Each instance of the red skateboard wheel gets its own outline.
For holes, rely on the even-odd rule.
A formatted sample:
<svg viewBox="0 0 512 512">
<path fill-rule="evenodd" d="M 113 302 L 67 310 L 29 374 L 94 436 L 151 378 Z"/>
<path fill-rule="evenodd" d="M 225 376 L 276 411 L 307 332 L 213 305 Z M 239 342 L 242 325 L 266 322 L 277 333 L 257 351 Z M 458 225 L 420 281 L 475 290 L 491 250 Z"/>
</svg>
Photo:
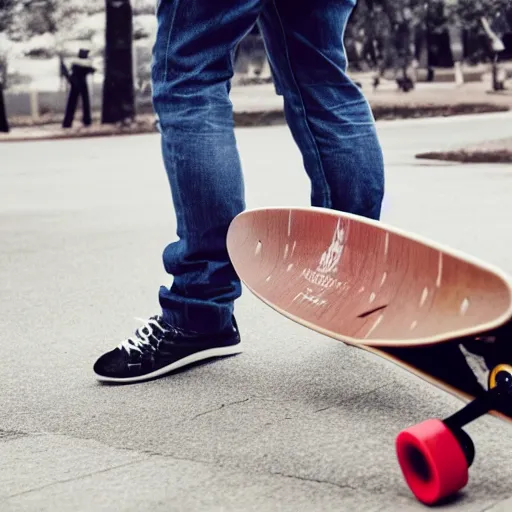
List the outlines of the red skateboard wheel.
<svg viewBox="0 0 512 512">
<path fill-rule="evenodd" d="M 431 419 L 404 430 L 398 435 L 396 441 L 396 450 L 399 463 L 407 484 L 418 500 L 428 505 L 434 504 L 454 494 L 464 487 L 468 481 L 468 464 L 463 450 L 457 438 L 441 420 Z"/>
</svg>

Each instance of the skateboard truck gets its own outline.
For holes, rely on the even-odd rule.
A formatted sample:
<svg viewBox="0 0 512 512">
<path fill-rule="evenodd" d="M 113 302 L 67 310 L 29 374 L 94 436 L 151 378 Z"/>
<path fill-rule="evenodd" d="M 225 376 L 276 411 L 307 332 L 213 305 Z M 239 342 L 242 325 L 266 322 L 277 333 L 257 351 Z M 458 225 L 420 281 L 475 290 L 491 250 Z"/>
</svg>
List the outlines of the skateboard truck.
<svg viewBox="0 0 512 512">
<path fill-rule="evenodd" d="M 481 395 L 476 398 L 459 411 L 444 420 L 444 423 L 454 432 L 492 410 L 499 410 L 512 400 L 512 369 L 507 370 L 504 368 L 496 371 L 494 378 L 491 379 L 495 382 L 490 382 L 489 389 Z"/>
<path fill-rule="evenodd" d="M 456 493 L 466 485 L 468 480 L 468 469 L 473 462 L 475 455 L 474 445 L 469 435 L 463 430 L 464 426 L 492 410 L 504 410 L 512 404 L 512 365 L 499 365 L 491 372 L 488 389 L 453 415 L 443 420 L 431 419 L 402 431 L 397 437 L 396 446 L 398 460 L 407 483 L 409 487 L 418 500 L 428 505 L 432 505 Z"/>
</svg>

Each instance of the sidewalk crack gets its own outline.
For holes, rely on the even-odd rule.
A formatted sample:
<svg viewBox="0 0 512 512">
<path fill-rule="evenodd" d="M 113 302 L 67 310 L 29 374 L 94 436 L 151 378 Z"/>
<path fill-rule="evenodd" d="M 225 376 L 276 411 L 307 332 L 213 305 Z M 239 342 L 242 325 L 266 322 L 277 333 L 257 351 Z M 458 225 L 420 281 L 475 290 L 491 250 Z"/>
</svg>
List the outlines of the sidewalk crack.
<svg viewBox="0 0 512 512">
<path fill-rule="evenodd" d="M 181 423 L 188 421 L 192 421 L 200 417 L 220 410 L 224 408 L 239 404 L 244 403 L 250 400 L 250 398 L 246 398 L 246 399 L 230 402 L 225 404 L 221 404 L 220 406 L 201 412 L 190 418 L 186 419 L 184 419 Z"/>
</svg>

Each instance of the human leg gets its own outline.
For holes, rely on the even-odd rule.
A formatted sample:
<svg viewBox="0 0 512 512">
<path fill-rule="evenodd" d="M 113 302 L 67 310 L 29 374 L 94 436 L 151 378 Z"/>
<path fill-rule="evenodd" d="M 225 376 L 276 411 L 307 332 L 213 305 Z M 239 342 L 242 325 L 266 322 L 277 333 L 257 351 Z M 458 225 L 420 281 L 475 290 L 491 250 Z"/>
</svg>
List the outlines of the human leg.
<svg viewBox="0 0 512 512">
<path fill-rule="evenodd" d="M 80 92 L 82 104 L 82 120 L 84 126 L 90 126 L 92 122 L 91 115 L 91 109 L 89 93 L 87 82 L 84 77 L 84 82 L 82 83 Z"/>
<path fill-rule="evenodd" d="M 232 219 L 245 208 L 242 174 L 234 133 L 232 107 L 229 98 L 229 80 L 232 75 L 232 54 L 238 42 L 253 25 L 260 11 L 261 0 L 226 0 L 215 2 L 207 0 L 161 0 L 157 6 L 158 30 L 154 53 L 153 79 L 154 105 L 160 124 L 162 151 L 176 214 L 178 240 L 165 247 L 163 258 L 165 268 L 175 279 L 170 289 L 161 287 L 159 297 L 163 313 L 149 319 L 133 336 L 99 358 L 93 368 L 100 381 L 136 382 L 159 376 L 178 368 L 206 358 L 235 354 L 239 352 L 240 337 L 233 313 L 233 302 L 241 293 L 239 280 L 231 265 L 226 246 L 227 230 Z"/>
<path fill-rule="evenodd" d="M 294 138 L 302 153 L 305 168 L 311 180 L 311 204 L 357 214 L 375 219 L 379 219 L 384 189 L 384 177 L 382 151 L 376 134 L 374 120 L 369 106 L 361 90 L 347 75 L 347 65 L 343 40 L 345 28 L 355 3 L 350 0 L 297 0 L 292 3 L 282 0 L 269 0 L 261 16 L 260 23 L 277 87 L 284 99 L 286 117 Z"/>
<path fill-rule="evenodd" d="M 74 117 L 78 102 L 79 94 L 78 88 L 74 82 L 72 82 L 71 87 L 68 98 L 66 107 L 65 114 L 62 126 L 65 128 L 70 128 L 72 125 Z"/>
<path fill-rule="evenodd" d="M 166 246 L 163 257 L 165 270 L 175 278 L 170 289 L 161 287 L 159 297 L 164 317 L 170 323 L 198 331 L 215 331 L 230 325 L 233 309 L 233 302 L 241 293 L 240 283 L 229 260 L 225 239 L 230 221 L 245 208 L 242 172 L 234 133 L 232 107 L 229 97 L 229 81 L 232 75 L 232 53 L 238 42 L 253 25 L 261 9 L 261 0 L 210 2 L 206 0 L 195 0 L 190 2 L 161 0 L 158 9 L 158 30 L 154 53 L 153 77 L 155 110 L 160 120 L 162 135 L 162 151 L 176 214 L 178 240 Z"/>
</svg>

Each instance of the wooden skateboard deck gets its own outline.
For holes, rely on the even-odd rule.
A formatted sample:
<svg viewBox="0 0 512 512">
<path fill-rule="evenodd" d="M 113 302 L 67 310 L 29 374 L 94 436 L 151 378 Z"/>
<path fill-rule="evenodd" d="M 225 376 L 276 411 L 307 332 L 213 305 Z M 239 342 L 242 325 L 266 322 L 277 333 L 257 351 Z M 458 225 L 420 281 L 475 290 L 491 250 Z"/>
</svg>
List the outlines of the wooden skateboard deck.
<svg viewBox="0 0 512 512">
<path fill-rule="evenodd" d="M 419 501 L 429 505 L 439 502 L 463 488 L 468 483 L 468 471 L 476 455 L 473 442 L 463 427 L 488 412 L 510 422 L 512 417 L 512 280 L 498 269 L 448 248 L 384 224 L 356 216 L 318 208 L 269 208 L 243 212 L 233 220 L 227 235 L 227 245 L 232 263 L 241 280 L 257 297 L 282 314 L 307 327 L 385 358 L 442 389 L 468 402 L 462 409 L 445 419 L 431 419 L 405 429 L 396 437 L 396 451 L 401 470 L 409 487 Z"/>
<path fill-rule="evenodd" d="M 371 352 L 403 367 L 420 377 L 463 399 L 470 399 L 486 388 L 491 368 L 481 369 L 485 358 L 500 363 L 512 364 L 512 329 L 508 328 L 512 314 L 512 280 L 500 270 L 461 253 L 390 226 L 354 215 L 318 208 L 267 208 L 245 211 L 234 219 L 228 232 L 227 245 L 234 268 L 248 289 L 264 302 L 285 316 L 316 331 Z M 501 341 L 498 348 L 488 341 L 495 331 L 511 343 Z M 490 333 L 483 342 L 474 339 L 484 333 Z"/>
</svg>

